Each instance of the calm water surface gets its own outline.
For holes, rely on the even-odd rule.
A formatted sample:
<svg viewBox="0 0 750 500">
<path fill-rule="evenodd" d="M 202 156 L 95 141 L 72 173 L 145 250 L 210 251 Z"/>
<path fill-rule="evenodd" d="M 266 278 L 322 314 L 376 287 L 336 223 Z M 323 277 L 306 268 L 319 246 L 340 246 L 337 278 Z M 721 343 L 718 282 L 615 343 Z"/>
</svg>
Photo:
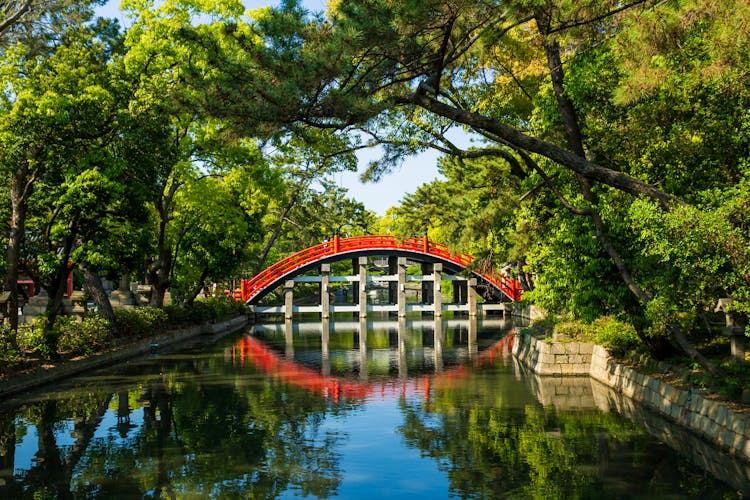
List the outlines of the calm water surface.
<svg viewBox="0 0 750 500">
<path fill-rule="evenodd" d="M 511 325 L 501 320 L 393 320 L 366 320 L 256 325 L 252 330 L 219 339 L 207 339 L 177 351 L 159 353 L 0 404 L 0 498 L 433 498 L 741 498 L 747 492 L 747 467 L 643 414 L 631 415 L 639 425 L 611 410 L 615 397 L 586 378 L 545 380 L 526 374 L 509 356 Z M 695 465 L 715 453 L 720 480 L 710 467 Z M 671 447 L 683 447 L 679 455 Z"/>
</svg>

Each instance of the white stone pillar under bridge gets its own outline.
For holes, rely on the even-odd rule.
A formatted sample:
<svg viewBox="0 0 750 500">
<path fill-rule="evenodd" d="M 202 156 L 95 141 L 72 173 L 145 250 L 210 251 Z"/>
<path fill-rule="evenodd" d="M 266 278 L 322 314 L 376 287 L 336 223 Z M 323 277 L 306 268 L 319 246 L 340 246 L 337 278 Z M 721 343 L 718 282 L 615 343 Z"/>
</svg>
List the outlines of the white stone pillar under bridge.
<svg viewBox="0 0 750 500">
<path fill-rule="evenodd" d="M 250 280 L 243 280 L 240 296 L 257 316 L 271 314 L 291 318 L 300 314 L 313 313 L 322 318 L 329 318 L 332 314 L 347 313 L 363 318 L 373 313 L 386 313 L 392 317 L 405 317 L 410 312 L 439 317 L 447 312 L 462 313 L 472 316 L 489 312 L 514 312 L 513 303 L 520 299 L 521 291 L 519 283 L 513 279 L 490 270 L 478 271 L 470 267 L 473 258 L 467 255 L 450 253 L 445 246 L 429 241 L 426 237 L 403 241 L 387 236 L 367 236 L 341 239 L 336 236 L 332 241 L 298 252 L 271 266 Z"/>
<path fill-rule="evenodd" d="M 366 317 L 371 313 L 388 313 L 392 316 L 403 317 L 410 313 L 417 312 L 440 316 L 445 312 L 465 313 L 471 316 L 489 312 L 501 314 L 512 312 L 512 302 L 489 303 L 478 298 L 476 278 L 444 273 L 442 263 L 431 264 L 431 274 L 407 274 L 407 268 L 415 264 L 403 257 L 396 258 L 398 262 L 395 274 L 383 274 L 377 271 L 372 259 L 359 257 L 357 274 L 336 275 L 329 264 L 323 264 L 320 270 L 294 277 L 283 284 L 283 302 L 276 304 L 262 304 L 250 305 L 251 312 L 257 315 L 281 315 L 287 319 L 303 313 L 317 313 L 321 319 L 337 313 L 351 313 L 356 317 Z M 450 295 L 445 293 L 445 289 L 464 290 L 460 293 Z M 459 297 L 451 302 L 450 297 Z"/>
</svg>

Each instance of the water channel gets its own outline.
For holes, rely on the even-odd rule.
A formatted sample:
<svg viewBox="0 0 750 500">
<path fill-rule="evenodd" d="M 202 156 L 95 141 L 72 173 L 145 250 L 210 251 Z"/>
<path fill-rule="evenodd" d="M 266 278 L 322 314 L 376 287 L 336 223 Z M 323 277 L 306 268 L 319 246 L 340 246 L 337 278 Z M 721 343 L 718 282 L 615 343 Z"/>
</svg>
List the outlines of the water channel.
<svg viewBox="0 0 750 500">
<path fill-rule="evenodd" d="M 0 498 L 524 498 L 739 498 L 748 494 L 747 464 L 733 462 L 729 457 L 645 411 L 623 417 L 611 408 L 609 390 L 586 378 L 539 378 L 525 372 L 510 355 L 512 323 L 502 319 L 370 319 L 360 321 L 340 317 L 330 321 L 259 324 L 229 336 L 202 339 L 169 352 L 163 351 L 0 403 Z M 716 466 L 705 467 L 708 455 Z"/>
</svg>

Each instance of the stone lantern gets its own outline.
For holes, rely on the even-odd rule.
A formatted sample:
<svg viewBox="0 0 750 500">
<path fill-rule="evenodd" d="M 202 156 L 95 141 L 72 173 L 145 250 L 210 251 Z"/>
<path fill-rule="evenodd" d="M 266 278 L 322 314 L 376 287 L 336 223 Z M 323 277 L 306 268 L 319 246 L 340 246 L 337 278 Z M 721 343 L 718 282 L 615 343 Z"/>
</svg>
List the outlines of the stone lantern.
<svg viewBox="0 0 750 500">
<path fill-rule="evenodd" d="M 733 310 L 731 306 L 733 301 L 731 298 L 720 298 L 717 304 L 715 312 L 724 312 L 725 316 L 725 327 L 722 333 L 730 338 L 731 354 L 735 361 L 744 361 L 745 353 L 745 334 L 746 318 L 744 314 Z"/>
</svg>

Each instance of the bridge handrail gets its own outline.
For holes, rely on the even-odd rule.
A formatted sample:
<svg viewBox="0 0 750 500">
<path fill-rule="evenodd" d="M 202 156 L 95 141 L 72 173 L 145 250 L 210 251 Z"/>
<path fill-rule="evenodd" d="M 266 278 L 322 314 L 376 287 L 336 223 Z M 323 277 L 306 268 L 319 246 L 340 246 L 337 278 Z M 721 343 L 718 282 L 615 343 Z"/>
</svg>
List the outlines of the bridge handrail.
<svg viewBox="0 0 750 500">
<path fill-rule="evenodd" d="M 465 267 L 469 266 L 475 259 L 469 254 L 452 254 L 446 245 L 431 241 L 425 236 L 421 238 L 411 238 L 400 241 L 392 236 L 379 235 L 342 238 L 335 236 L 332 240 L 323 242 L 295 253 L 271 265 L 249 280 L 243 280 L 242 287 L 242 298 L 246 301 L 251 300 L 262 290 L 281 277 L 312 262 L 335 255 L 355 252 L 361 250 L 404 250 L 438 257 Z M 474 272 L 501 290 L 513 300 L 520 300 L 521 291 L 518 282 L 492 270 L 488 272 L 474 270 Z"/>
</svg>

